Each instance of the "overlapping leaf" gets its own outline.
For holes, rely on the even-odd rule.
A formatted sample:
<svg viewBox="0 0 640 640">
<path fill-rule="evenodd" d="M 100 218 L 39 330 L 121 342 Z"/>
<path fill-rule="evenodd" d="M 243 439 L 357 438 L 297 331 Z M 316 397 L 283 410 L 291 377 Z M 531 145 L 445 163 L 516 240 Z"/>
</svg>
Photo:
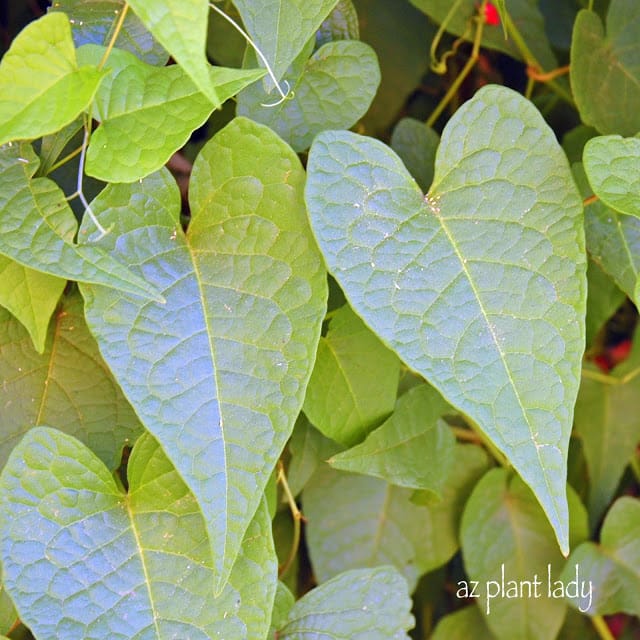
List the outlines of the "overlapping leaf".
<svg viewBox="0 0 640 640">
<path fill-rule="evenodd" d="M 30 431 L 15 449 L 0 478 L 3 499 L 0 505 L 0 547 L 5 585 L 17 607 L 20 617 L 38 637 L 76 639 L 109 638 L 114 640 L 180 638 L 203 640 L 214 637 L 237 638 L 266 637 L 277 580 L 277 570 L 267 509 L 263 503 L 251 523 L 227 586 L 217 598 L 213 594 L 214 570 L 204 522 L 196 502 L 156 442 L 147 434 L 136 443 L 128 463 L 129 494 L 121 493 L 109 471 L 99 459 L 74 438 L 49 428 L 38 427 Z"/>
<path fill-rule="evenodd" d="M 495 640 L 495 636 L 490 632 L 478 607 L 473 604 L 462 609 L 447 615 L 440 619 L 430 640 L 469 640 L 471 637 L 474 640 Z M 458 587 L 463 586 L 458 583 Z M 472 585 L 468 588 L 472 590 Z"/>
<path fill-rule="evenodd" d="M 312 225 L 330 271 L 339 282 L 355 311 L 408 365 L 427 378 L 449 402 L 472 418 L 507 457 L 535 492 L 553 526 L 563 552 L 568 553 L 568 516 L 565 492 L 566 458 L 583 351 L 586 286 L 582 206 L 564 155 L 551 131 L 535 108 L 521 96 L 503 87 L 485 87 L 458 111 L 445 128 L 436 160 L 435 178 L 429 195 L 424 196 L 397 156 L 382 143 L 347 132 L 322 132 L 310 149 L 306 197 Z"/>
<path fill-rule="evenodd" d="M 607 14 L 606 31 L 598 14 L 585 9 L 579 12 L 574 24 L 571 51 L 571 84 L 575 100 L 583 122 L 593 126 L 604 134 L 635 135 L 640 129 L 640 111 L 637 107 L 640 102 L 640 40 L 637 35 L 640 28 L 640 5 L 634 0 L 612 0 Z"/>
<path fill-rule="evenodd" d="M 610 276 L 604 272 L 602 268 L 593 261 L 589 260 L 587 272 L 588 286 L 588 293 L 586 319 L 586 343 L 587 347 L 591 346 L 598 333 L 624 301 L 626 297 Z"/>
<path fill-rule="evenodd" d="M 162 299 L 153 286 L 131 272 L 106 251 L 100 241 L 79 245 L 73 244 L 77 223 L 62 191 L 54 182 L 47 178 L 33 178 L 40 161 L 29 144 L 9 144 L 0 147 L 0 178 L 2 185 L 0 192 L 0 231 L 2 238 L 0 253 L 28 267 L 62 278 L 113 286 L 145 298 Z"/>
<path fill-rule="evenodd" d="M 309 58 L 309 50 L 305 47 L 284 77 L 293 92 L 291 98 L 272 108 L 264 108 L 265 97 L 263 86 L 257 85 L 247 88 L 238 96 L 238 113 L 268 125 L 297 151 L 307 150 L 317 133 L 326 129 L 340 128 L 349 129 L 367 111 L 380 83 L 380 72 L 375 52 L 367 44 L 352 40 L 344 40 L 325 44 Z"/>
<path fill-rule="evenodd" d="M 640 138 L 623 138 L 619 136 L 599 136 L 588 141 L 584 150 L 584 168 L 594 192 L 605 205 L 619 212 L 640 217 Z"/>
<path fill-rule="evenodd" d="M 419 121 L 412 118 L 402 118 L 394 129 L 390 143 L 392 148 L 402 160 L 408 170 L 423 191 L 427 192 L 433 180 L 436 151 L 440 141 L 439 135 L 431 128 Z"/>
<path fill-rule="evenodd" d="M 59 13 L 51 13 L 29 24 L 14 40 L 10 49 L 4 56 L 0 65 L 0 145 L 12 140 L 33 139 L 53 132 L 74 120 L 90 103 L 104 74 L 95 67 L 81 67 L 77 65 L 69 21 L 66 15 Z"/>
<path fill-rule="evenodd" d="M 151 175 L 140 183 L 112 185 L 93 204 L 103 223 L 115 228 L 106 238 L 114 253 L 165 294 L 166 304 L 148 304 L 123 293 L 99 287 L 83 287 L 88 322 L 112 371 L 146 427 L 156 436 L 200 504 L 208 526 L 219 585 L 225 582 L 245 531 L 301 407 L 326 307 L 326 275 L 306 221 L 302 193 L 304 173 L 296 154 L 265 126 L 238 117 L 207 144 L 194 165 L 190 186 L 191 222 L 186 237 L 179 226 L 180 200 L 177 187 L 166 171 Z"/>
<path fill-rule="evenodd" d="M 316 47 L 319 47 L 328 42 L 336 40 L 359 40 L 359 24 L 357 12 L 352 0 L 338 0 L 336 5 L 319 27 L 316 33 Z"/>
</svg>

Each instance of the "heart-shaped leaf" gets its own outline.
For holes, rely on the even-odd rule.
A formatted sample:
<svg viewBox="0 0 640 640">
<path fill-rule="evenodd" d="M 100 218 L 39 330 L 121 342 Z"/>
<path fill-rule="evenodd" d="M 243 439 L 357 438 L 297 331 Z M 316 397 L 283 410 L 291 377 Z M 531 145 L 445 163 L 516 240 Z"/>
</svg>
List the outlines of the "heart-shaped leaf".
<svg viewBox="0 0 640 640">
<path fill-rule="evenodd" d="M 139 183 L 111 185 L 93 203 L 95 214 L 114 230 L 102 242 L 111 242 L 112 253 L 163 292 L 167 304 L 148 304 L 116 290 L 83 286 L 87 320 L 104 357 L 145 426 L 156 436 L 198 501 L 207 522 L 219 588 L 226 580 L 245 532 L 302 405 L 326 308 L 326 276 L 306 219 L 303 197 L 304 171 L 295 153 L 265 126 L 237 117 L 206 144 L 194 165 L 190 185 L 191 222 L 186 237 L 180 226 L 180 195 L 168 171 L 157 172 Z"/>
<path fill-rule="evenodd" d="M 109 471 L 93 453 L 75 439 L 56 430 L 40 427 L 32 429 L 15 449 L 0 477 L 3 499 L 0 505 L 0 550 L 5 585 L 15 603 L 20 616 L 38 638 L 64 638 L 71 640 L 106 638 L 114 640 L 184 638 L 203 640 L 211 638 L 264 638 L 267 633 L 277 580 L 277 567 L 266 506 L 263 502 L 251 524 L 226 587 L 217 598 L 213 594 L 214 569 L 203 518 L 193 497 L 154 439 L 145 434 L 135 445 L 128 462 L 129 492 L 125 495 L 118 488 Z"/>
<path fill-rule="evenodd" d="M 425 197 L 398 157 L 381 142 L 348 132 L 324 132 L 315 139 L 309 155 L 306 199 L 312 225 L 327 264 L 356 312 L 409 366 L 427 378 L 449 402 L 472 418 L 505 455 L 535 492 L 555 530 L 562 551 L 568 554 L 568 516 L 565 490 L 567 453 L 584 345 L 584 320 L 586 297 L 586 271 L 581 201 L 564 155 L 554 135 L 534 106 L 520 95 L 501 87 L 486 87 L 456 112 L 445 128 L 437 155 L 434 180 L 429 194 Z"/>
</svg>

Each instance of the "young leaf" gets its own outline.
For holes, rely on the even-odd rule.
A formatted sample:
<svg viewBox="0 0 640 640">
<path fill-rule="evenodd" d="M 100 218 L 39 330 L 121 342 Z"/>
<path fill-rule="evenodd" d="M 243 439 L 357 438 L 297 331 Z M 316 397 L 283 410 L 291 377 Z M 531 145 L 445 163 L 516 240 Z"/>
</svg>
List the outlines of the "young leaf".
<svg viewBox="0 0 640 640">
<path fill-rule="evenodd" d="M 599 136 L 588 141 L 584 150 L 584 168 L 593 191 L 605 205 L 619 212 L 640 217 L 640 138 L 623 138 L 619 136 Z"/>
<path fill-rule="evenodd" d="M 349 129 L 369 108 L 380 82 L 380 72 L 375 52 L 366 43 L 350 40 L 326 43 L 309 58 L 306 47 L 283 77 L 289 84 L 293 93 L 291 98 L 272 108 L 264 108 L 265 97 L 263 87 L 257 84 L 245 89 L 238 97 L 238 115 L 243 115 L 269 126 L 297 151 L 304 151 L 309 147 L 316 134 L 326 129 L 340 128 Z"/>
<path fill-rule="evenodd" d="M 631 615 L 640 616 L 640 601 L 637 596 L 640 591 L 640 547 L 638 543 L 640 536 L 640 501 L 630 497 L 622 497 L 616 501 L 610 510 L 603 524 L 599 545 L 588 541 L 576 548 L 567 561 L 561 577 L 565 582 L 574 579 L 577 565 L 582 573 L 591 580 L 593 587 L 591 595 L 581 593 L 577 598 L 569 597 L 572 606 L 591 616 L 625 612 Z"/>
<path fill-rule="evenodd" d="M 430 192 L 425 198 L 397 156 L 381 142 L 348 132 L 322 132 L 315 140 L 309 155 L 306 198 L 312 226 L 329 269 L 341 285 L 353 309 L 405 362 L 435 386 L 451 404 L 470 416 L 505 455 L 535 492 L 553 526 L 563 553 L 568 553 L 568 516 L 565 491 L 567 452 L 583 351 L 586 286 L 582 204 L 564 155 L 553 133 L 532 104 L 510 89 L 486 86 L 456 112 L 445 128 L 436 160 L 435 178 Z"/>
<path fill-rule="evenodd" d="M 47 178 L 32 178 L 39 166 L 39 160 L 31 146 L 25 143 L 18 145 L 10 143 L 0 147 L 0 231 L 2 238 L 0 253 L 28 267 L 62 278 L 117 287 L 123 290 L 145 298 L 161 299 L 154 288 L 143 279 L 136 276 L 126 267 L 107 252 L 101 244 L 93 243 L 77 245 L 72 242 L 76 232 L 77 223 L 63 193 L 55 183 Z"/>
<path fill-rule="evenodd" d="M 0 145 L 12 140 L 37 138 L 56 131 L 74 120 L 90 103 L 104 74 L 95 67 L 78 67 L 68 17 L 61 13 L 50 13 L 29 24 L 15 39 L 0 63 Z"/>
<path fill-rule="evenodd" d="M 400 369 L 400 362 L 395 354 L 385 347 L 347 305 L 337 311 L 331 320 L 327 334 L 320 341 L 314 367 L 305 398 L 304 410 L 311 423 L 326 436 L 346 446 L 351 446 L 363 440 L 366 435 L 392 412 L 395 403 Z"/>
<path fill-rule="evenodd" d="M 5 585 L 16 605 L 19 615 L 37 637 L 76 639 L 109 638 L 113 640 L 183 638 L 202 640 L 213 637 L 242 638 L 266 637 L 276 586 L 276 565 L 266 505 L 262 504 L 251 523 L 227 586 L 217 598 L 213 594 L 213 566 L 204 522 L 196 502 L 156 442 L 148 434 L 141 438 L 132 451 L 128 466 L 129 494 L 121 494 L 108 470 L 97 457 L 74 438 L 52 429 L 40 427 L 31 429 L 14 451 L 0 477 L 3 500 L 0 504 L 0 547 Z"/>
<path fill-rule="evenodd" d="M 34 425 L 50 425 L 78 438 L 93 450 L 111 470 L 119 465 L 124 444 L 135 440 L 141 430 L 141 425 L 101 357 L 97 346 L 86 325 L 81 298 L 77 292 L 63 299 L 62 303 L 51 324 L 43 354 L 37 354 L 22 327 L 4 310 L 0 309 L 0 378 L 4 382 L 0 389 L 0 404 L 3 408 L 2 418 L 3 436 L 0 448 L 0 469 L 19 439 Z"/>
<path fill-rule="evenodd" d="M 439 135 L 431 128 L 419 121 L 412 118 L 402 118 L 394 129 L 390 143 L 391 147 L 402 160 L 408 170 L 423 191 L 427 192 L 433 180 L 436 151 L 440 141 Z"/>
<path fill-rule="evenodd" d="M 410 640 L 406 631 L 414 627 L 414 619 L 410 612 L 411 604 L 406 582 L 394 568 L 382 566 L 377 568 L 346 571 L 309 592 L 292 607 L 286 625 L 280 629 L 277 636 L 279 640 L 311 640 L 325 637 L 334 640 L 352 640 L 365 637 L 369 640 Z"/>
<path fill-rule="evenodd" d="M 180 226 L 180 198 L 176 184 L 165 170 L 137 183 L 108 186 L 93 203 L 94 213 L 114 231 L 104 238 L 114 253 L 165 294 L 166 304 L 147 304 L 122 292 L 100 287 L 82 287 L 88 322 L 112 371 L 146 427 L 158 438 L 199 503 L 206 520 L 214 556 L 218 589 L 225 583 L 247 527 L 301 407 L 311 370 L 326 306 L 326 275 L 306 221 L 303 197 L 304 171 L 295 153 L 268 128 L 238 117 L 207 143 L 194 164 L 190 185 L 191 223 L 185 237 Z"/>
<path fill-rule="evenodd" d="M 640 101 L 640 40 L 637 36 L 640 26 L 640 4 L 635 0 L 611 0 L 606 18 L 606 33 L 598 13 L 584 9 L 579 12 L 574 24 L 571 51 L 571 84 L 575 100 L 583 122 L 594 127 L 604 134 L 635 135 L 640 129 L 640 111 L 637 107 Z"/>
<path fill-rule="evenodd" d="M 393 413 L 379 428 L 369 434 L 364 442 L 327 460 L 334 468 L 379 477 L 394 485 L 410 488 L 428 490 L 439 496 L 448 479 L 454 461 L 455 449 L 455 439 L 449 426 L 440 417 L 451 408 L 436 390 L 426 384 L 415 387 L 399 398 Z"/>
</svg>

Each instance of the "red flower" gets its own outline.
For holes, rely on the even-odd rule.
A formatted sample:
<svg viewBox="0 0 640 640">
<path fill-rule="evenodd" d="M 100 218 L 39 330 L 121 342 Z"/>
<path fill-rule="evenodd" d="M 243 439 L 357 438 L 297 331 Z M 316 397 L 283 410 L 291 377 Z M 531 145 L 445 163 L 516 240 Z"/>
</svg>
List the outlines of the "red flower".
<svg viewBox="0 0 640 640">
<path fill-rule="evenodd" d="M 485 24 L 492 26 L 498 26 L 500 23 L 500 19 L 498 11 L 496 6 L 489 2 L 484 5 L 484 18 Z"/>
</svg>

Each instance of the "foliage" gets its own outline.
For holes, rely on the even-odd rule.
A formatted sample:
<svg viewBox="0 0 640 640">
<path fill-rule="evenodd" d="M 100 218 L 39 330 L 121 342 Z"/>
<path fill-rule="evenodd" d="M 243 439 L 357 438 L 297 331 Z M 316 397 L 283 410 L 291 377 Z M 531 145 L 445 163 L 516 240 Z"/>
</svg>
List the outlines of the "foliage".
<svg viewBox="0 0 640 640">
<path fill-rule="evenodd" d="M 12 638 L 346 639 L 445 638 L 548 640 L 638 633 L 640 573 L 639 341 L 618 367 L 615 341 L 630 345 L 640 296 L 640 11 L 635 0 L 595 2 L 528 0 L 236 0 L 212 5 L 200 0 L 58 0 L 41 17 L 14 10 L 3 24 L 9 45 L 0 62 L 0 387 L 4 434 L 0 448 L 0 633 Z M 618 309 L 632 309 L 617 335 Z"/>
</svg>

